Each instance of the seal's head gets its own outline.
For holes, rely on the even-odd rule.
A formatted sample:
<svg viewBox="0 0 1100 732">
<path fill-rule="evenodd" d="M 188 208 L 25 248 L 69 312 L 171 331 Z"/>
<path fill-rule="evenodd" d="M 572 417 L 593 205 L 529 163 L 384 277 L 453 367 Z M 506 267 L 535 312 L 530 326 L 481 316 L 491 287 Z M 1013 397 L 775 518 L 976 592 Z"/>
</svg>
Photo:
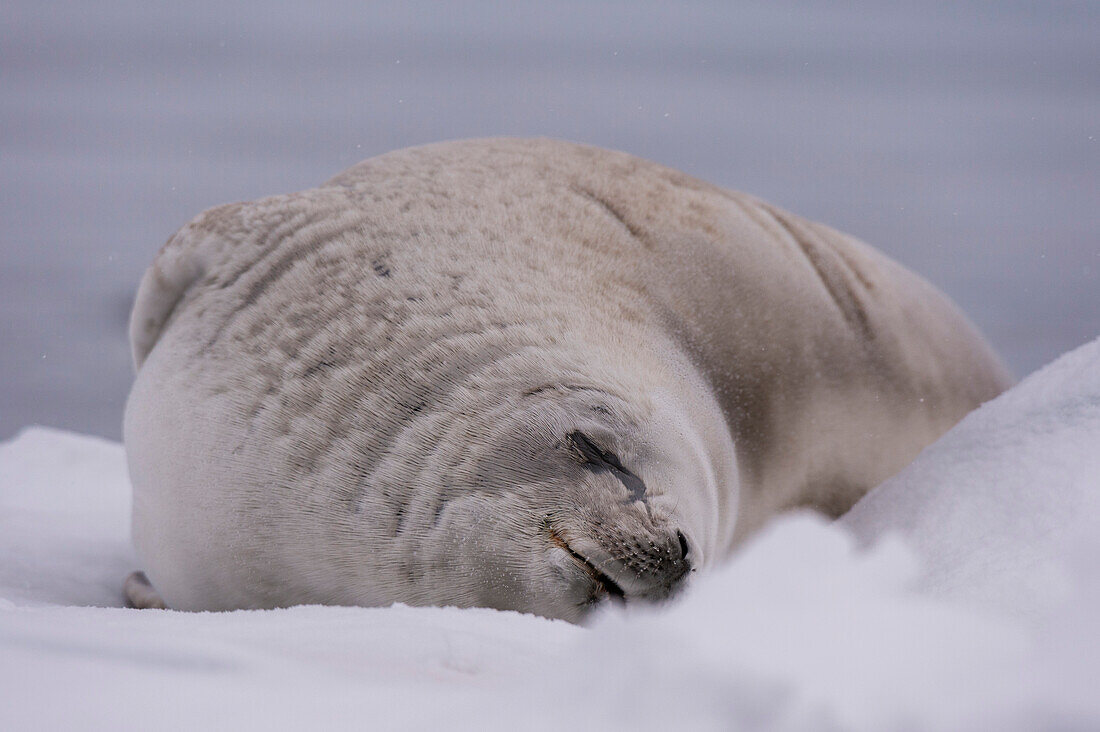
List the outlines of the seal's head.
<svg viewBox="0 0 1100 732">
<path fill-rule="evenodd" d="M 734 461 L 730 442 L 708 445 L 706 431 L 723 430 L 721 425 L 701 425 L 697 415 L 707 411 L 670 392 L 621 389 L 609 380 L 582 378 L 533 384 L 510 395 L 504 387 L 484 391 L 477 417 L 455 421 L 478 436 L 466 435 L 466 450 L 436 482 L 450 488 L 429 541 L 418 541 L 420 561 L 431 588 L 446 588 L 449 596 L 425 598 L 435 604 L 475 605 L 524 611 L 577 622 L 601 604 L 662 600 L 676 594 L 725 538 L 719 533 L 729 498 Z"/>
</svg>

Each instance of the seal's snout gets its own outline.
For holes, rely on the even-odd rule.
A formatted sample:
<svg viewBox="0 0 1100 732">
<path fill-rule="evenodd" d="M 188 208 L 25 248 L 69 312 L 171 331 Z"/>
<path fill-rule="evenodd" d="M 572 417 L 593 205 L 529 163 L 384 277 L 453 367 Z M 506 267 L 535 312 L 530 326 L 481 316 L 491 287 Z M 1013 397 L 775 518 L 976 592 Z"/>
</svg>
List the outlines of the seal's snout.
<svg viewBox="0 0 1100 732">
<path fill-rule="evenodd" d="M 627 551 L 619 555 L 619 566 L 613 576 L 624 586 L 628 597 L 656 601 L 667 599 L 680 589 L 691 570 L 690 549 L 686 539 L 681 531 L 677 530 L 662 540 L 656 540 L 651 537 L 640 537 L 627 542 L 621 547 Z"/>
<path fill-rule="evenodd" d="M 567 553 L 587 576 L 591 585 L 586 604 L 606 599 L 623 602 L 636 600 L 659 601 L 667 599 L 680 590 L 692 568 L 688 541 L 681 531 L 677 530 L 663 536 L 647 532 L 637 537 L 597 530 L 590 535 L 575 535 L 550 529 L 551 541 Z"/>
</svg>

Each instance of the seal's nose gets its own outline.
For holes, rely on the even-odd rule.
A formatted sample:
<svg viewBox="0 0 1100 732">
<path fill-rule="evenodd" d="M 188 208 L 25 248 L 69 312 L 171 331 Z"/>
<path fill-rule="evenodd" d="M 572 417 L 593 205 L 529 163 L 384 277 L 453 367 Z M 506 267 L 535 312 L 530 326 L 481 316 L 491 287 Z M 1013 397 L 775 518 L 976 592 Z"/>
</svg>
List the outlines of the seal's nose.
<svg viewBox="0 0 1100 732">
<path fill-rule="evenodd" d="M 623 589 L 625 599 L 663 600 L 673 595 L 683 585 L 684 579 L 691 570 L 690 547 L 684 534 L 678 530 L 662 538 L 646 536 L 629 539 L 610 554 L 616 559 L 601 568 L 608 575 Z"/>
<path fill-rule="evenodd" d="M 676 535 L 680 551 L 680 558 L 686 560 L 687 560 L 690 549 L 686 538 L 680 530 L 676 530 Z"/>
<path fill-rule="evenodd" d="M 649 596 L 653 599 L 665 599 L 679 589 L 692 567 L 689 558 L 690 549 L 686 537 L 678 529 L 665 545 L 651 548 L 651 557 L 649 561 L 652 577 L 652 586 Z"/>
</svg>

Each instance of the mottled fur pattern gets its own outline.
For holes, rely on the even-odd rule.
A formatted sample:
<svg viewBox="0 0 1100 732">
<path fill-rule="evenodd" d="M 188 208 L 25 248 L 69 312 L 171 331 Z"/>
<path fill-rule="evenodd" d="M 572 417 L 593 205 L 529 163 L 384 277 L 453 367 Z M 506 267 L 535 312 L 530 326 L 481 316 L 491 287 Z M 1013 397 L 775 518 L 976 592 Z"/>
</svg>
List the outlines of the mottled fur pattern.
<svg viewBox="0 0 1100 732">
<path fill-rule="evenodd" d="M 592 603 L 609 596 L 660 598 L 675 590 L 687 570 L 718 562 L 767 517 L 784 508 L 810 504 L 837 515 L 1009 380 L 994 355 L 954 307 L 928 284 L 858 241 L 755 200 L 624 154 L 548 140 L 499 139 L 426 145 L 364 161 L 318 189 L 208 210 L 168 241 L 141 284 L 130 327 L 138 376 L 126 410 L 125 437 L 134 490 L 134 540 L 151 581 L 171 607 L 197 610 L 279 606 L 299 603 L 484 605 L 579 620 Z M 575 432 L 595 446 L 578 452 Z"/>
</svg>

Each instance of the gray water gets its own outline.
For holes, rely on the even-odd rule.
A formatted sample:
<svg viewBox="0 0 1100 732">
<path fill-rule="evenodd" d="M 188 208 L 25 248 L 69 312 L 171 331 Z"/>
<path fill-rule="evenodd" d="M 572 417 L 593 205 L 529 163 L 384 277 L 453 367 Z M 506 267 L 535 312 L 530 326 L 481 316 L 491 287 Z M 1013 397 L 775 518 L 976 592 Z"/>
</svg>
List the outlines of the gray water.
<svg viewBox="0 0 1100 732">
<path fill-rule="evenodd" d="M 1100 6 L 1094 3 L 945 2 L 867 3 L 421 3 L 314 2 L 291 10 L 274 3 L 182 2 L 9 2 L 0 17 L 0 439 L 33 422 L 116 438 L 131 373 L 124 328 L 132 292 L 155 251 L 174 230 L 207 206 L 311 187 L 362 158 L 417 143 L 474 136 L 545 135 L 621 149 L 754 194 L 863 238 L 930 279 L 958 301 L 1020 376 L 1100 333 Z"/>
</svg>

